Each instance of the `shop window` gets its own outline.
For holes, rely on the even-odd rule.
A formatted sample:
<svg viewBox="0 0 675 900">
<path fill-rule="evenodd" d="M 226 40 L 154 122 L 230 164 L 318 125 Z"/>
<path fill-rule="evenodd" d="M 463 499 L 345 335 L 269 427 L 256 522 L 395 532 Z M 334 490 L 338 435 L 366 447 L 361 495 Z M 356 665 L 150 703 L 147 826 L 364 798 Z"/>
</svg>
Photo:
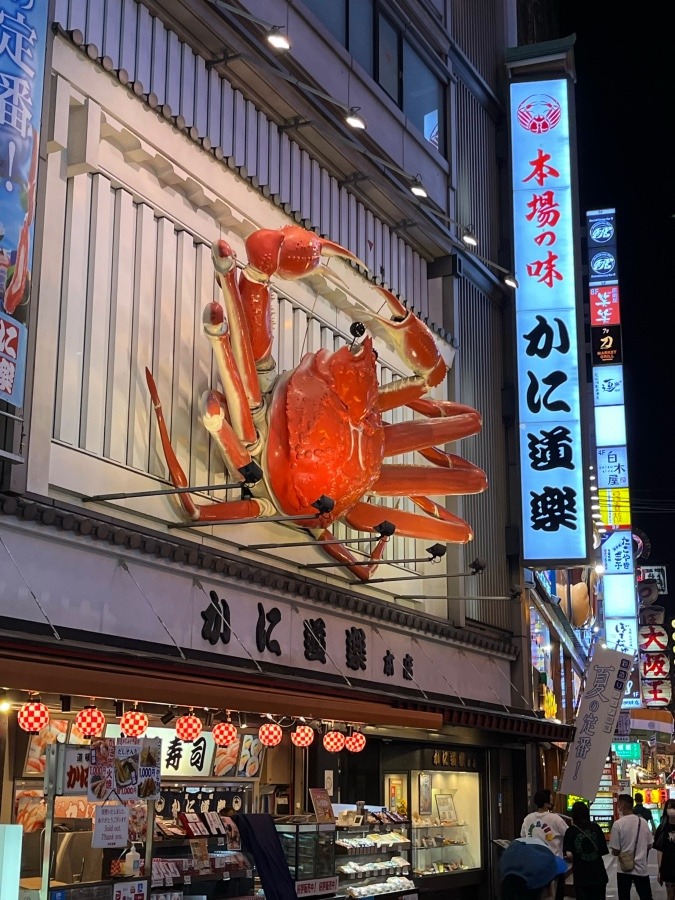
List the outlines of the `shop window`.
<svg viewBox="0 0 675 900">
<path fill-rule="evenodd" d="M 378 25 L 378 75 L 377 79 L 380 85 L 395 102 L 400 105 L 399 76 L 400 69 L 399 54 L 399 34 L 384 16 L 380 14 Z"/>
</svg>

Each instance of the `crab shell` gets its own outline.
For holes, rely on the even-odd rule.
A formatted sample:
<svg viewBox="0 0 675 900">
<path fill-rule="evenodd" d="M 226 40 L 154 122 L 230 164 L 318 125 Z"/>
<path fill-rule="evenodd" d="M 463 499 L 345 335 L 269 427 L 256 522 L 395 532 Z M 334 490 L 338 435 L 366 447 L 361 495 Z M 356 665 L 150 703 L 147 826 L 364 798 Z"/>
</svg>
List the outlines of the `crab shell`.
<svg viewBox="0 0 675 900">
<path fill-rule="evenodd" d="M 334 353 L 325 349 L 306 355 L 296 369 L 281 376 L 272 395 L 268 416 L 269 425 L 266 464 L 269 487 L 280 508 L 288 515 L 312 513 L 311 503 L 324 494 L 336 500 L 330 520 L 339 518 L 366 494 L 379 477 L 384 451 L 384 427 L 378 405 L 376 358 L 369 335 L 355 351 L 345 346 Z"/>
</svg>

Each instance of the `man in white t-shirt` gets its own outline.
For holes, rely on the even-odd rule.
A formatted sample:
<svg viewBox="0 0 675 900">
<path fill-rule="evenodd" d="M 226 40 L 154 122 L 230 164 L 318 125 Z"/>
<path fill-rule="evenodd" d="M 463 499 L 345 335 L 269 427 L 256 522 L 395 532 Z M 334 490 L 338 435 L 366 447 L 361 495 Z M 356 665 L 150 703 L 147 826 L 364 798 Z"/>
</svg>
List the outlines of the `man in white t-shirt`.
<svg viewBox="0 0 675 900">
<path fill-rule="evenodd" d="M 648 870 L 648 854 L 653 842 L 653 837 L 646 822 L 634 812 L 632 795 L 620 794 L 617 799 L 617 806 L 621 817 L 613 823 L 610 834 L 609 846 L 614 856 L 618 856 L 621 851 L 629 851 L 634 854 L 635 866 L 631 872 L 622 872 L 619 866 L 617 872 L 617 882 L 618 900 L 629 900 L 632 885 L 635 885 L 639 900 L 653 900 Z"/>
<path fill-rule="evenodd" d="M 523 821 L 520 837 L 535 837 L 544 841 L 554 855 L 563 858 L 562 844 L 564 835 L 568 828 L 568 823 L 558 814 L 553 812 L 552 794 L 550 790 L 546 789 L 536 792 L 533 799 L 537 808 L 535 812 L 528 814 Z M 556 898 L 562 898 L 564 894 L 564 876 L 558 879 Z"/>
</svg>

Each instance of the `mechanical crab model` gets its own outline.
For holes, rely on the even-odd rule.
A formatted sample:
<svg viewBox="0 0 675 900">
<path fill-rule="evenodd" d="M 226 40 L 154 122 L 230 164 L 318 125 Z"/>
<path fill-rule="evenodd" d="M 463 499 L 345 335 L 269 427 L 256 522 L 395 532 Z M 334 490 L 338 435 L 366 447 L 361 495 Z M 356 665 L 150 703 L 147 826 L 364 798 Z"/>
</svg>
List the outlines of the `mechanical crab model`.
<svg viewBox="0 0 675 900">
<path fill-rule="evenodd" d="M 391 312 L 391 319 L 373 316 L 385 330 L 387 339 L 414 374 L 381 387 L 377 381 L 376 358 L 371 336 L 333 352 L 323 349 L 305 354 L 298 366 L 277 376 L 272 351 L 270 280 L 273 276 L 289 280 L 304 278 L 319 269 L 322 256 L 337 256 L 362 264 L 349 250 L 292 224 L 277 230 L 257 230 L 246 239 L 247 264 L 238 276 L 235 255 L 224 239 L 213 244 L 212 256 L 224 303 L 210 302 L 203 312 L 203 329 L 213 348 L 223 391 L 208 390 L 200 400 L 202 422 L 221 451 L 230 477 L 242 483 L 242 500 L 197 504 L 188 492 L 178 495 L 184 511 L 192 521 L 238 520 L 279 515 L 290 518 L 286 524 L 309 531 L 330 557 L 366 582 L 382 558 L 391 527 L 384 533 L 377 527 L 384 515 L 398 535 L 464 544 L 473 538 L 471 527 L 426 495 L 474 494 L 487 489 L 485 472 L 466 460 L 434 446 L 476 434 L 481 428 L 481 415 L 472 407 L 424 398 L 429 389 L 441 383 L 449 368 L 431 331 L 389 291 L 378 287 Z M 381 533 L 368 558 L 361 561 L 334 539 L 329 526 L 337 519 L 362 532 Z M 171 480 L 175 487 L 188 488 L 187 478 L 171 446 L 154 378 L 145 370 Z M 408 496 L 423 514 L 384 507 L 363 501 L 366 496 Z M 385 424 L 382 414 L 405 405 L 423 417 L 400 424 Z M 387 464 L 386 459 L 417 450 L 430 465 Z"/>
</svg>

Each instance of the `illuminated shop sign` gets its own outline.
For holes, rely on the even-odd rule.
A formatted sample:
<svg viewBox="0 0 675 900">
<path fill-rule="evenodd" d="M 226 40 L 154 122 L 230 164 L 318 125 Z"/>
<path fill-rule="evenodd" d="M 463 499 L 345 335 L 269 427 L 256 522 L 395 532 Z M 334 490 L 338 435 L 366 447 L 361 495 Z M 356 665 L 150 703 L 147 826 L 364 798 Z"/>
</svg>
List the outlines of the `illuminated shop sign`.
<svg viewBox="0 0 675 900">
<path fill-rule="evenodd" d="M 525 564 L 553 567 L 576 564 L 587 559 L 586 504 L 584 494 L 571 181 L 567 81 L 559 80 L 513 83 L 511 87 L 511 119 L 515 268 L 520 287 L 516 292 L 516 338 L 517 342 L 523 553 Z"/>
</svg>

